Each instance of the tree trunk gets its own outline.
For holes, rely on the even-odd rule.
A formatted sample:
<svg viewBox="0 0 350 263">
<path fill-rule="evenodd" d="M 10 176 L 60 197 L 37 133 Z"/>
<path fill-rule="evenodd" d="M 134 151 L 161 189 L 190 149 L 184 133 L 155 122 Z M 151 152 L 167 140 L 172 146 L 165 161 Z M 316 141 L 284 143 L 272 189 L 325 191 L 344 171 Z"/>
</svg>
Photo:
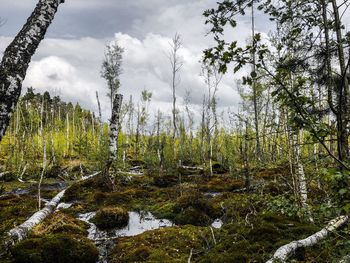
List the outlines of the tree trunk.
<svg viewBox="0 0 350 263">
<path fill-rule="evenodd" d="M 9 46 L 5 50 L 0 66 L 0 141 L 4 136 L 17 102 L 21 93 L 22 83 L 25 77 L 30 62 L 39 44 L 44 37 L 46 32 L 54 17 L 59 5 L 65 1 L 62 0 L 39 0 L 34 11 L 29 18 L 21 30 Z"/>
<path fill-rule="evenodd" d="M 300 145 L 299 140 L 300 131 L 298 131 L 298 134 L 293 136 L 293 145 L 294 155 L 293 153 L 294 159 L 294 169 L 296 177 L 298 184 L 298 193 L 300 201 L 301 207 L 305 210 L 306 214 L 307 215 L 310 222 L 313 222 L 313 219 L 311 215 L 310 208 L 307 202 L 308 198 L 307 183 L 303 164 L 301 160 L 301 149 Z"/>
<path fill-rule="evenodd" d="M 347 76 L 346 71 L 346 66 L 345 59 L 344 50 L 342 42 L 341 22 L 338 8 L 336 0 L 332 0 L 334 19 L 335 29 L 337 40 L 338 57 L 340 69 L 341 77 L 341 83 L 338 87 L 338 110 L 337 114 L 338 134 L 337 133 L 338 141 L 338 154 L 339 160 L 343 161 L 348 159 L 349 155 L 348 130 L 347 130 L 350 118 L 349 115 L 349 85 Z"/>
<path fill-rule="evenodd" d="M 123 97 L 121 94 L 116 94 L 114 99 L 113 104 L 112 116 L 110 122 L 110 131 L 109 138 L 110 136 L 109 147 L 109 158 L 108 163 L 113 163 L 117 158 L 118 140 L 120 129 L 120 113 Z"/>
<path fill-rule="evenodd" d="M 99 143 L 100 145 L 101 141 L 103 133 L 103 128 L 102 115 L 100 102 L 97 90 L 96 93 L 96 97 L 98 106 L 99 116 L 100 131 L 99 135 L 100 133 L 99 138 Z"/>
<path fill-rule="evenodd" d="M 253 77 L 252 84 L 253 95 L 254 115 L 255 137 L 256 135 L 256 153 L 258 161 L 261 161 L 261 148 L 260 144 L 259 129 L 258 106 L 257 99 L 258 101 L 257 94 L 256 83 L 256 79 L 257 78 Z M 255 36 L 255 24 L 254 7 L 254 3 L 252 0 L 252 7 L 251 5 L 252 11 L 252 39 L 254 50 L 256 45 Z M 253 59 L 253 73 L 256 74 L 256 57 L 255 50 L 252 55 Z"/>
</svg>

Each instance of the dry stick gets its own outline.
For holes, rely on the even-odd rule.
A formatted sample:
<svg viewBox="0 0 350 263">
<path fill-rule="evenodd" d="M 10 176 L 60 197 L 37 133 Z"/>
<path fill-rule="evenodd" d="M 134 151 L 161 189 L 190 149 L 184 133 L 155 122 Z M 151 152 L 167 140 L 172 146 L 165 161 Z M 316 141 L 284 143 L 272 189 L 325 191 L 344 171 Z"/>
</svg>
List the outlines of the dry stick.
<svg viewBox="0 0 350 263">
<path fill-rule="evenodd" d="M 329 222 L 329 223 L 326 227 L 312 235 L 304 239 L 290 242 L 290 243 L 283 246 L 276 250 L 276 251 L 271 259 L 266 262 L 267 263 L 280 262 L 285 262 L 285 261 L 291 253 L 295 252 L 297 248 L 303 247 L 307 247 L 312 246 L 316 244 L 324 239 L 332 232 L 343 225 L 348 221 L 349 217 L 347 215 L 345 216 L 340 216 L 336 218 Z"/>
<path fill-rule="evenodd" d="M 193 254 L 193 250 L 191 247 L 190 254 L 188 259 L 188 263 L 191 263 L 191 259 Z"/>
<path fill-rule="evenodd" d="M 33 214 L 30 218 L 20 225 L 12 229 L 8 232 L 8 237 L 5 241 L 5 245 L 6 249 L 7 249 L 23 239 L 25 239 L 28 233 L 33 227 L 41 222 L 49 215 L 54 212 L 56 207 L 64 196 L 65 192 L 69 187 L 68 187 L 57 194 L 51 201 L 46 204 L 44 208 Z M 78 181 L 83 181 L 91 178 L 99 174 L 101 172 L 97 172 L 89 176 L 84 177 L 80 180 Z"/>
<path fill-rule="evenodd" d="M 213 229 L 210 225 L 211 234 L 212 234 L 213 241 L 215 245 L 217 244 L 216 240 Z"/>
<path fill-rule="evenodd" d="M 23 176 L 25 173 L 27 168 L 27 164 L 26 163 L 22 171 L 22 172 L 18 178 L 18 181 L 22 183 L 25 182 L 23 180 Z"/>
</svg>

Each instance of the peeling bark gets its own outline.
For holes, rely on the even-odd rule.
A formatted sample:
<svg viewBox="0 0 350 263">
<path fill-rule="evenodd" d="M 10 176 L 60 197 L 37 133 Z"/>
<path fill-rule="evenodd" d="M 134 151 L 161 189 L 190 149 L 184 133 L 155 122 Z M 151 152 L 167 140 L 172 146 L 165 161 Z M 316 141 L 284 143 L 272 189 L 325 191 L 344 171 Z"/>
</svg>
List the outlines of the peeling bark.
<svg viewBox="0 0 350 263">
<path fill-rule="evenodd" d="M 0 142 L 4 135 L 9 124 L 12 115 L 21 92 L 22 84 L 26 74 L 31 58 L 34 54 L 39 44 L 44 37 L 46 32 L 54 17 L 59 5 L 65 1 L 61 0 L 39 0 L 38 4 L 24 26 L 9 46 L 5 50 L 0 66 Z"/>
<path fill-rule="evenodd" d="M 109 149 L 109 159 L 108 161 L 110 164 L 114 162 L 117 158 L 118 140 L 120 129 L 120 113 L 123 97 L 121 94 L 116 94 L 113 104 L 112 116 L 110 122 L 110 131 L 109 138 L 110 136 Z"/>
<path fill-rule="evenodd" d="M 118 144 L 118 140 L 120 129 L 120 113 L 122 102 L 123 96 L 120 94 L 116 94 L 113 103 L 112 115 L 110 121 L 109 144 L 109 156 L 101 175 L 102 182 L 105 186 L 107 191 L 108 190 L 113 190 L 114 188 L 114 182 L 110 175 L 109 171 L 113 163 L 117 160 Z"/>
<path fill-rule="evenodd" d="M 304 239 L 290 242 L 290 243 L 283 246 L 276 250 L 276 251 L 273 256 L 267 263 L 280 262 L 285 262 L 289 255 L 294 252 L 299 248 L 304 247 L 309 247 L 314 245 L 326 238 L 329 234 L 343 225 L 348 221 L 349 217 L 347 216 L 340 216 L 329 222 L 329 223 L 326 227 L 312 235 Z"/>
<path fill-rule="evenodd" d="M 298 182 L 298 192 L 300 200 L 301 206 L 306 211 L 308 218 L 310 222 L 313 222 L 313 217 L 312 219 L 310 208 L 307 201 L 308 201 L 307 179 L 304 170 L 304 166 L 301 160 L 301 147 L 299 143 L 299 131 L 298 134 L 293 136 L 294 160 L 294 166 L 296 178 Z"/>
</svg>

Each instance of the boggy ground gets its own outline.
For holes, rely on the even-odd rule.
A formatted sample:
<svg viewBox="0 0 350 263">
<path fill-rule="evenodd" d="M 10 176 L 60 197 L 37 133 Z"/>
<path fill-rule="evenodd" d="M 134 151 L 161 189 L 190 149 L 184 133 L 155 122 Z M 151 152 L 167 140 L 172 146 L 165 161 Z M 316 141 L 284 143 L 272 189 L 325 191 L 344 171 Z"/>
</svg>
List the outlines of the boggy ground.
<svg viewBox="0 0 350 263">
<path fill-rule="evenodd" d="M 324 227 L 327 218 L 321 218 L 317 224 L 310 224 L 298 217 L 293 205 L 291 205 L 293 196 L 284 182 L 278 178 L 284 173 L 282 169 L 269 169 L 256 172 L 252 190 L 240 192 L 244 187 L 244 181 L 227 173 L 217 174 L 210 178 L 202 174 L 191 171 L 181 171 L 181 177 L 178 173 L 170 172 L 159 175 L 158 171 L 148 171 L 143 175 L 116 174 L 115 191 L 107 192 L 100 183 L 99 177 L 72 184 L 62 201 L 74 205 L 54 213 L 33 229 L 28 238 L 12 248 L 7 258 L 3 258 L 0 262 L 31 262 L 35 263 L 62 262 L 97 262 L 98 252 L 94 243 L 86 238 L 88 225 L 76 218 L 79 213 L 101 211 L 101 213 L 108 211 L 149 211 L 159 218 L 165 218 L 174 222 L 176 226 L 149 231 L 133 237 L 121 237 L 114 240 L 114 246 L 109 255 L 109 262 L 187 262 L 190 256 L 192 262 L 266 262 L 278 247 L 293 240 L 304 238 Z M 20 187 L 31 190 L 23 194 L 9 194 L 0 198 L 0 218 L 1 222 L 0 233 L 3 237 L 8 230 L 24 221 L 37 210 L 35 191 L 32 184 L 28 183 Z M 294 262 L 333 262 L 338 256 L 338 251 L 347 249 L 346 236 L 347 229 L 343 229 L 315 247 L 298 251 L 293 257 Z M 44 198 L 51 198 L 59 191 L 53 187 L 48 187 L 43 193 Z M 210 227 L 211 223 L 219 217 L 224 223 L 220 229 Z M 7 191 L 18 187 L 18 183 L 8 182 L 3 184 Z M 315 191 L 311 194 L 316 201 L 323 193 Z M 45 184 L 50 185 L 57 183 L 58 179 L 51 179 Z M 102 225 L 107 225 L 103 218 L 95 218 Z"/>
</svg>

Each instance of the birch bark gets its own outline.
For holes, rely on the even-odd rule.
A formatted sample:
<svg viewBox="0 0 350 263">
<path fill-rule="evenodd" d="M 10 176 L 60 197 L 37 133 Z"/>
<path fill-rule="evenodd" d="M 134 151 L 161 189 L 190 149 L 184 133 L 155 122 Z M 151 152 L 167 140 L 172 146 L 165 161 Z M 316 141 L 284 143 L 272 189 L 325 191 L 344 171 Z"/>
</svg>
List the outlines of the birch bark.
<svg viewBox="0 0 350 263">
<path fill-rule="evenodd" d="M 21 30 L 5 51 L 0 66 L 0 142 L 3 137 L 9 124 L 11 116 L 12 116 L 21 92 L 22 84 L 26 74 L 30 61 L 41 41 L 44 37 L 49 26 L 52 22 L 59 5 L 65 1 L 63 0 L 39 0 L 33 12 Z"/>
</svg>

